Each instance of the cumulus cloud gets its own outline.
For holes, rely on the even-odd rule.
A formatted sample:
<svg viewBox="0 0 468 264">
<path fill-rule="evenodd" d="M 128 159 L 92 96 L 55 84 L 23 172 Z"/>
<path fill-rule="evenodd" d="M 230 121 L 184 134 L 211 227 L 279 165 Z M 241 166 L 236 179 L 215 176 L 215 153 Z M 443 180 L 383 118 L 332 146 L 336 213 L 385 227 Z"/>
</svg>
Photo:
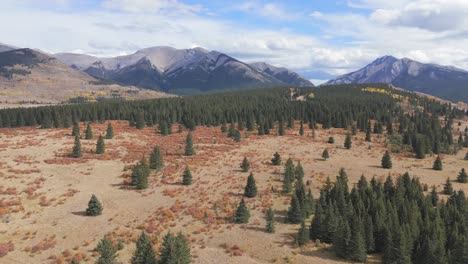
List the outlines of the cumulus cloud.
<svg viewBox="0 0 468 264">
<path fill-rule="evenodd" d="M 104 7 L 123 11 L 128 12 L 133 12 L 137 13 L 144 12 L 158 12 L 172 10 L 170 11 L 191 12 L 198 12 L 202 10 L 201 5 L 190 5 L 182 3 L 176 0 L 107 0 L 102 3 Z"/>
<path fill-rule="evenodd" d="M 291 20 L 298 19 L 299 15 L 289 11 L 285 8 L 282 4 L 273 2 L 264 3 L 254 0 L 249 0 L 251 1 L 246 1 L 239 4 L 232 9 L 234 9 L 242 11 L 247 12 L 253 13 L 270 19 L 279 20 Z"/>
</svg>

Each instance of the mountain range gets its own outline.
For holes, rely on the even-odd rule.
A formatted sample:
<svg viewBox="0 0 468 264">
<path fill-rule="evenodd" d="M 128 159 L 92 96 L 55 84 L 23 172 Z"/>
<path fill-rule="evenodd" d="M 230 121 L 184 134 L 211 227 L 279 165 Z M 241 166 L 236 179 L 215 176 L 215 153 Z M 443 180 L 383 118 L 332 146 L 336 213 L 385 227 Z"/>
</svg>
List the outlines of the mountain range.
<svg viewBox="0 0 468 264">
<path fill-rule="evenodd" d="M 363 68 L 356 71 L 338 77 L 325 83 L 324 85 L 359 83 L 389 83 L 401 88 L 412 91 L 431 95 L 455 102 L 462 101 L 468 103 L 468 71 L 449 66 L 443 66 L 435 64 L 426 64 L 406 58 L 398 59 L 392 56 L 384 56 L 377 59 Z"/>
<path fill-rule="evenodd" d="M 22 49 L 4 45 L 0 45 L 0 63 L 0 97 L 1 107 L 15 107 L 20 105 L 55 104 L 65 102 L 72 102 L 76 101 L 83 102 L 117 98 L 136 99 L 156 98 L 170 96 L 164 93 L 130 86 L 124 86 L 98 79 L 91 76 L 83 72 L 75 70 L 51 56 L 47 54 L 34 50 L 26 48 Z"/>
<path fill-rule="evenodd" d="M 264 88 L 276 86 L 313 86 L 313 84 L 298 74 L 287 69 L 277 67 L 263 63 L 248 64 L 222 53 L 215 51 L 209 51 L 202 48 L 184 49 L 177 49 L 170 47 L 154 47 L 139 50 L 129 55 L 107 58 L 102 58 L 79 54 L 67 53 L 54 54 L 54 57 L 73 68 L 87 73 L 92 76 L 103 79 L 108 79 L 120 84 L 129 85 L 176 94 L 188 94 L 227 90 L 238 90 L 256 88 Z"/>
</svg>

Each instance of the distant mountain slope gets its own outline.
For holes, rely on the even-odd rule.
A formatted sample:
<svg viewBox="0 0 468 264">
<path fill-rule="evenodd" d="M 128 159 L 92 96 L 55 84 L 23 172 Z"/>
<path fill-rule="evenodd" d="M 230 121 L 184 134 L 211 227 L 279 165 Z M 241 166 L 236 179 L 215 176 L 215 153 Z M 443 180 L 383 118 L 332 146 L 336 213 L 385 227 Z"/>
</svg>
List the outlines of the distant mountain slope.
<svg viewBox="0 0 468 264">
<path fill-rule="evenodd" d="M 391 56 L 384 56 L 374 61 L 360 70 L 340 76 L 332 80 L 323 85 L 334 84 L 365 83 L 378 83 L 376 82 L 390 83 L 398 87 L 435 96 L 455 102 L 461 101 L 468 102 L 468 72 L 454 67 L 431 64 L 424 64 L 407 58 L 401 59 L 397 59 Z"/>
<path fill-rule="evenodd" d="M 258 62 L 254 63 L 251 63 L 250 66 L 251 66 L 262 72 L 270 75 L 285 83 L 295 86 L 314 86 L 310 81 L 304 78 L 298 74 L 286 68 L 282 67 L 276 67 L 263 62 Z"/>
<path fill-rule="evenodd" d="M 58 103 L 70 100 L 86 101 L 87 100 L 93 101 L 108 98 L 114 98 L 119 97 L 129 99 L 133 99 L 154 98 L 166 96 L 166 94 L 132 87 L 108 83 L 90 76 L 85 73 L 75 70 L 60 61 L 41 52 L 29 49 L 18 49 L 0 52 L 0 102 L 5 103 L 33 102 L 42 103 Z"/>
<path fill-rule="evenodd" d="M 12 46 L 1 43 L 0 44 L 0 52 L 11 51 L 9 50 L 19 49 L 16 47 Z"/>
<path fill-rule="evenodd" d="M 153 47 L 140 50 L 130 55 L 108 58 L 98 58 L 90 56 L 66 53 L 56 54 L 55 57 L 73 68 L 83 71 L 92 76 L 113 80 L 122 84 L 133 85 L 149 89 L 185 94 L 221 90 L 238 90 L 254 88 L 291 85 L 298 86 L 311 86 L 312 84 L 295 73 L 286 69 L 269 66 L 263 70 L 256 66 L 247 64 L 220 52 L 206 50 L 201 48 L 185 49 L 177 49 L 169 47 Z"/>
</svg>

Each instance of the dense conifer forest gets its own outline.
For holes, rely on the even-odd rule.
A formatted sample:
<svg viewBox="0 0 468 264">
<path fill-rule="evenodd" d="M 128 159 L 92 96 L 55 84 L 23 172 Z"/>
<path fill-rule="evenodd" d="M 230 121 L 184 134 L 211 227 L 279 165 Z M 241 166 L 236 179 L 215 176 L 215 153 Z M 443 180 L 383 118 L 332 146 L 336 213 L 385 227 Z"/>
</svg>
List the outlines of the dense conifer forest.
<svg viewBox="0 0 468 264">
<path fill-rule="evenodd" d="M 442 104 L 436 101 L 417 96 L 415 94 L 393 89 L 383 84 L 364 84 L 362 85 L 341 85 L 318 88 L 296 88 L 293 93 L 291 88 L 264 89 L 245 92 L 236 92 L 199 96 L 170 98 L 138 101 L 125 101 L 18 109 L 6 109 L 0 111 L 0 127 L 39 126 L 43 128 L 58 127 L 69 127 L 76 123 L 85 121 L 128 120 L 130 125 L 140 128 L 161 124 L 168 126 L 177 123 L 183 124 L 188 129 L 193 130 L 198 126 L 215 126 L 228 123 L 238 123 L 249 131 L 258 130 L 258 134 L 266 134 L 275 127 L 275 122 L 292 124 L 292 120 L 300 120 L 311 128 L 315 128 L 317 124 L 322 124 L 323 128 L 351 128 L 367 132 L 367 140 L 371 140 L 371 133 L 379 134 L 384 132 L 384 126 L 387 134 L 394 135 L 391 139 L 399 152 L 405 149 L 413 150 L 418 158 L 424 158 L 427 153 L 452 153 L 456 151 L 455 142 L 462 146 L 468 142 L 466 132 L 461 133 L 457 143 L 452 136 L 453 118 L 467 114 L 447 104 Z M 374 121 L 371 126 L 370 120 Z"/>
</svg>

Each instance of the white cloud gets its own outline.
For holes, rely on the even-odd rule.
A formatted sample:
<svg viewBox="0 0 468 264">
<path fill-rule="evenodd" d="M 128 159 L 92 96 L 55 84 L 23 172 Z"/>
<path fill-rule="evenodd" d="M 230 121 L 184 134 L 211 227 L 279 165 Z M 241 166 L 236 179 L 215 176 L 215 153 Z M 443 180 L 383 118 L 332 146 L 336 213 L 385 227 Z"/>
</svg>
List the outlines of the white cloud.
<svg viewBox="0 0 468 264">
<path fill-rule="evenodd" d="M 188 5 L 180 2 L 176 0 L 105 0 L 102 5 L 107 8 L 120 10 L 127 12 L 133 12 L 137 13 L 142 12 L 158 12 L 167 10 L 187 12 L 198 12 L 202 10 L 202 7 L 199 5 Z"/>
<path fill-rule="evenodd" d="M 242 11 L 256 14 L 260 16 L 268 18 L 272 20 L 291 20 L 298 19 L 300 15 L 287 11 L 286 8 L 281 4 L 272 2 L 266 3 L 262 3 L 258 1 L 254 0 L 243 2 L 238 5 L 234 7 L 234 9 Z"/>
<path fill-rule="evenodd" d="M 323 16 L 323 13 L 322 13 L 318 11 L 315 11 L 311 13 L 310 16 L 313 17 L 318 18 Z"/>
</svg>

